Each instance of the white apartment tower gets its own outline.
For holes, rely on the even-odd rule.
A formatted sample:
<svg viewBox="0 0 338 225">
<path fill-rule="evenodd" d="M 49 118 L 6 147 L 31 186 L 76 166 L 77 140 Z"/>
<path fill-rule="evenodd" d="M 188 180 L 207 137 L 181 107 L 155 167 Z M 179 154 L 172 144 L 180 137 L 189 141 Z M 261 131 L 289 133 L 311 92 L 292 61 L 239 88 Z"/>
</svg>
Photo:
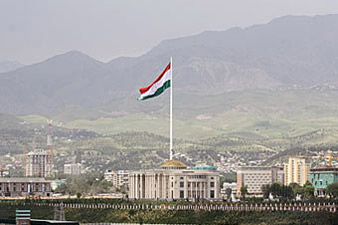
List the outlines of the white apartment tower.
<svg viewBox="0 0 338 225">
<path fill-rule="evenodd" d="M 308 163 L 306 163 L 305 159 L 293 157 L 289 157 L 288 163 L 284 163 L 284 185 L 288 185 L 292 183 L 296 183 L 300 185 L 304 185 L 308 179 L 309 172 L 310 166 Z"/>
<path fill-rule="evenodd" d="M 119 187 L 123 186 L 128 187 L 129 181 L 129 171 L 127 170 L 119 170 L 115 171 L 113 170 L 109 170 L 105 172 L 104 177 L 106 180 L 112 182 L 112 183 L 114 187 Z"/>
<path fill-rule="evenodd" d="M 82 164 L 78 163 L 75 163 L 71 164 L 64 164 L 64 174 L 73 175 L 78 175 L 82 174 Z"/>
<path fill-rule="evenodd" d="M 30 177 L 49 177 L 53 176 L 54 172 L 53 154 L 52 133 L 52 126 L 50 121 L 48 124 L 47 145 L 47 150 L 39 149 L 35 149 L 27 154 L 26 153 L 25 160 L 25 176 Z"/>
<path fill-rule="evenodd" d="M 51 156 L 48 151 L 47 151 L 40 149 L 35 149 L 27 154 L 26 157 L 26 174 L 24 174 L 28 177 L 48 177 L 52 176 L 52 169 L 51 165 L 53 164 L 51 160 L 52 160 Z"/>
</svg>

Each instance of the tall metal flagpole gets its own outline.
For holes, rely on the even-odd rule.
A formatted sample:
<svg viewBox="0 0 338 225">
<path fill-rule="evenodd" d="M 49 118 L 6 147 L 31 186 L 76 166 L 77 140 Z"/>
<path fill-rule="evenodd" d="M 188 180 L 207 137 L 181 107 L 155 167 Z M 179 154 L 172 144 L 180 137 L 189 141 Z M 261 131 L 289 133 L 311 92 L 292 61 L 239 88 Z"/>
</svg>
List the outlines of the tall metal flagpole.
<svg viewBox="0 0 338 225">
<path fill-rule="evenodd" d="M 172 119 L 172 108 L 173 92 L 173 77 L 172 75 L 173 71 L 172 56 L 170 59 L 170 90 L 170 160 L 174 159 L 173 158 L 173 136 Z"/>
</svg>

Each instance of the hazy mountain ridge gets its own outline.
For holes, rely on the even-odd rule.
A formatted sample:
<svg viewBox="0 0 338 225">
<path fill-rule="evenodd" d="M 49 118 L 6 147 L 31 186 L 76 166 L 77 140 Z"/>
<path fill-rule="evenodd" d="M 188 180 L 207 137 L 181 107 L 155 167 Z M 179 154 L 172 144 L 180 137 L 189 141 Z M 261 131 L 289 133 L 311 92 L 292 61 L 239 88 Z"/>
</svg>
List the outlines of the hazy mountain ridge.
<svg viewBox="0 0 338 225">
<path fill-rule="evenodd" d="M 40 63 L 20 68 L 14 71 L 0 74 L 0 112 L 19 114 L 42 113 L 49 114 L 58 109 L 70 106 L 91 107 L 109 104 L 117 98 L 133 96 L 137 96 L 138 88 L 149 84 L 162 70 L 169 61 L 171 55 L 174 59 L 174 85 L 177 93 L 189 93 L 201 95 L 219 94 L 225 92 L 258 89 L 271 89 L 283 86 L 296 85 L 308 87 L 338 81 L 338 15 L 308 17 L 289 16 L 276 19 L 267 24 L 252 26 L 244 29 L 238 28 L 233 28 L 226 31 L 208 31 L 194 36 L 164 41 L 146 54 L 139 57 L 122 57 L 107 63 L 100 62 L 84 54 L 74 51 L 53 57 Z M 124 111 L 123 105 L 129 102 L 124 102 L 119 108 Z"/>
<path fill-rule="evenodd" d="M 19 62 L 15 61 L 11 61 L 5 60 L 4 61 L 0 61 L 0 73 L 3 73 L 13 71 L 24 66 L 24 65 Z"/>
</svg>

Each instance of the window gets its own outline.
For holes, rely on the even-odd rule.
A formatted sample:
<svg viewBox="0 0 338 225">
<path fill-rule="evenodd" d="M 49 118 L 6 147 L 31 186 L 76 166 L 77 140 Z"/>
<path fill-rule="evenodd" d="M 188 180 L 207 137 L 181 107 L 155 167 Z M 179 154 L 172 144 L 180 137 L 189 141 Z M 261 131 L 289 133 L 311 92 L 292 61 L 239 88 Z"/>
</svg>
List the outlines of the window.
<svg viewBox="0 0 338 225">
<path fill-rule="evenodd" d="M 180 187 L 183 188 L 184 186 L 184 182 L 180 182 Z"/>
<path fill-rule="evenodd" d="M 173 189 L 173 182 L 171 182 L 171 186 Z"/>
<path fill-rule="evenodd" d="M 184 198 L 184 191 L 180 191 L 180 198 Z"/>
<path fill-rule="evenodd" d="M 214 182 L 210 182 L 210 187 L 213 188 L 214 188 Z"/>
<path fill-rule="evenodd" d="M 211 190 L 210 193 L 210 198 L 215 198 L 214 194 L 214 190 Z"/>
</svg>

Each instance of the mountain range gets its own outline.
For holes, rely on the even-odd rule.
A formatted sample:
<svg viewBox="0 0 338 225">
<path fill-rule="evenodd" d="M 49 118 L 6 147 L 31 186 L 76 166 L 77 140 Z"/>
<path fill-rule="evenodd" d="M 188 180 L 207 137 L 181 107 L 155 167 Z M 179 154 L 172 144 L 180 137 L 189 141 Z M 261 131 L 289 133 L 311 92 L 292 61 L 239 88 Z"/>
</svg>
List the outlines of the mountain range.
<svg viewBox="0 0 338 225">
<path fill-rule="evenodd" d="M 5 60 L 7 61 L 0 61 L 0 73 L 3 73 L 13 71 L 24 66 L 24 65 L 16 61 L 11 61 Z"/>
<path fill-rule="evenodd" d="M 219 96 L 225 93 L 233 93 L 261 89 L 276 90 L 287 87 L 303 87 L 310 88 L 316 85 L 324 85 L 338 82 L 338 15 L 309 16 L 289 16 L 278 18 L 266 24 L 256 25 L 246 28 L 234 28 L 224 31 L 208 31 L 197 35 L 164 41 L 142 56 L 136 57 L 121 57 L 106 63 L 101 62 L 77 51 L 72 51 L 58 55 L 36 64 L 19 67 L 8 72 L 0 73 L 0 112 L 19 115 L 30 114 L 43 114 L 47 116 L 52 116 L 65 109 L 74 108 L 80 109 L 85 108 L 87 112 L 93 112 L 97 117 L 106 115 L 106 110 L 110 113 L 129 113 L 131 102 L 135 100 L 138 94 L 138 88 L 145 86 L 152 82 L 169 61 L 170 56 L 173 56 L 174 91 L 174 98 L 179 98 L 183 102 L 194 99 L 198 102 L 199 96 Z M 163 110 L 164 101 L 145 103 L 146 107 L 132 106 L 143 112 L 148 106 L 152 110 Z M 218 99 L 210 97 L 210 102 Z"/>
</svg>

